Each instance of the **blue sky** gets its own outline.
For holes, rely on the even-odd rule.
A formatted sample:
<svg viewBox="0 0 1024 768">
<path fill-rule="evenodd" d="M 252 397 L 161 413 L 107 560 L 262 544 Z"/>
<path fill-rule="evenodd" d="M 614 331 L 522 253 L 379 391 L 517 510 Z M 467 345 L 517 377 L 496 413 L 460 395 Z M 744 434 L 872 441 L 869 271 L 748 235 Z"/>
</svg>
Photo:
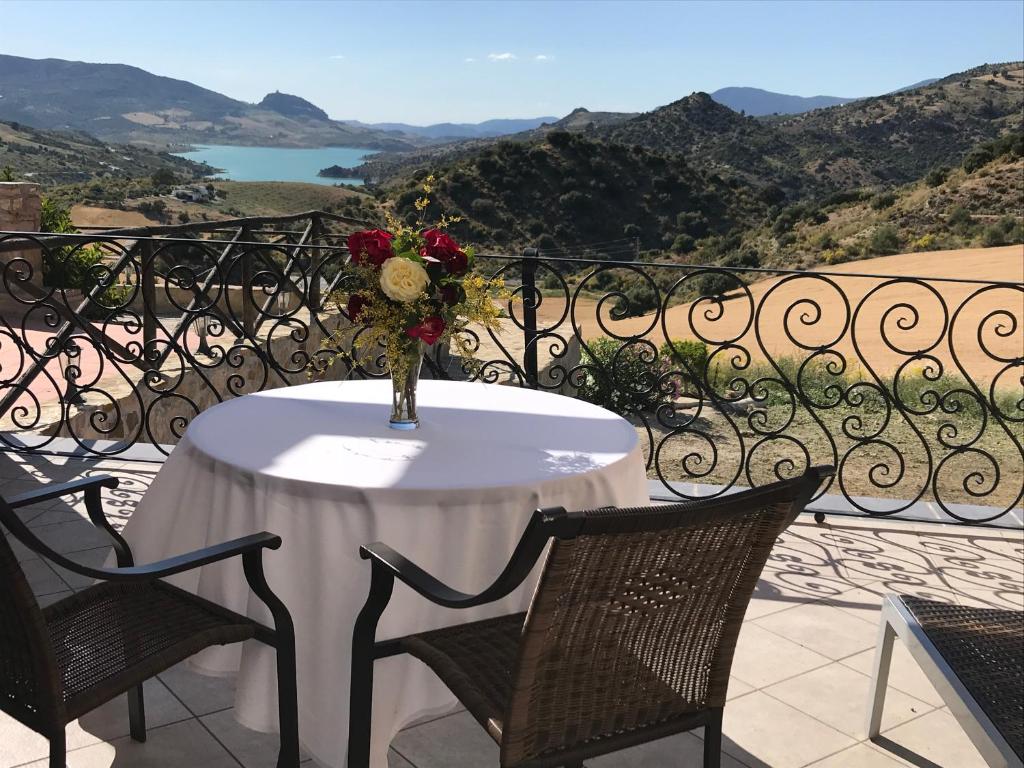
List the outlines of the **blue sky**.
<svg viewBox="0 0 1024 768">
<path fill-rule="evenodd" d="M 257 101 L 268 91 L 279 90 L 307 97 L 335 118 L 418 123 L 564 114 L 579 105 L 593 110 L 646 111 L 696 91 L 741 84 L 802 95 L 864 96 L 881 93 L 930 77 L 938 77 L 982 63 L 1024 59 L 1024 2 L 1018 0 L 839 2 L 473 2 L 125 2 L 0 0 L 0 23 L 9 30 L 0 39 L 0 53 L 131 64 L 162 75 L 185 79 L 245 101 Z"/>
</svg>

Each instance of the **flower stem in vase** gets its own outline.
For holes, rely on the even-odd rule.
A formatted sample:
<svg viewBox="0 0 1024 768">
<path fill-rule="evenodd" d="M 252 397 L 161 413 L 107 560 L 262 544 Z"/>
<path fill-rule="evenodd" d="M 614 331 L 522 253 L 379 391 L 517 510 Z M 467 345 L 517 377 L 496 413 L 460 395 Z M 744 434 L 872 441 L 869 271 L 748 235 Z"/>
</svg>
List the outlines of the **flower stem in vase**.
<svg viewBox="0 0 1024 768">
<path fill-rule="evenodd" d="M 393 390 L 392 410 L 390 420 L 390 428 L 410 431 L 419 427 L 419 421 L 416 409 L 416 394 L 425 346 L 421 341 L 406 346 L 392 359 L 389 355 L 388 364 L 391 371 Z"/>
</svg>

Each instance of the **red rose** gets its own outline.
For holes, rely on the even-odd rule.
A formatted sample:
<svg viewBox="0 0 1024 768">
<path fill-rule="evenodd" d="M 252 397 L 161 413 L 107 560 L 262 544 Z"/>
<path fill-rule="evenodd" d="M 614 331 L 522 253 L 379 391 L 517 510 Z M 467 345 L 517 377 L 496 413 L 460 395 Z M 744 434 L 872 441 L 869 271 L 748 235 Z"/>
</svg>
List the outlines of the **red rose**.
<svg viewBox="0 0 1024 768">
<path fill-rule="evenodd" d="M 459 247 L 458 243 L 447 234 L 440 230 L 434 229 L 423 230 L 421 234 L 425 241 L 425 249 L 429 255 L 440 260 L 444 260 L 442 255 L 458 251 Z"/>
<path fill-rule="evenodd" d="M 422 257 L 429 262 L 441 262 L 449 274 L 460 275 L 468 269 L 468 257 L 460 248 L 457 242 L 447 234 L 437 229 L 423 230 L 421 234 L 425 241 L 419 252 Z"/>
<path fill-rule="evenodd" d="M 459 284 L 449 283 L 442 286 L 440 290 L 442 301 L 449 306 L 453 306 L 463 300 L 465 293 Z"/>
<path fill-rule="evenodd" d="M 353 233 L 348 236 L 347 243 L 353 262 L 360 264 L 367 262 L 375 266 L 379 266 L 394 255 L 391 242 L 394 235 L 379 229 Z"/>
<path fill-rule="evenodd" d="M 357 293 L 350 296 L 347 305 L 347 314 L 352 322 L 357 322 L 360 314 L 367 303 L 365 297 Z"/>
<path fill-rule="evenodd" d="M 417 338 L 429 345 L 433 345 L 445 331 L 446 325 L 445 321 L 439 315 L 426 318 L 417 325 L 406 330 L 407 335 L 412 338 Z"/>
<path fill-rule="evenodd" d="M 444 263 L 449 274 L 456 275 L 462 275 L 468 268 L 468 257 L 463 251 L 458 250 L 448 255 L 447 259 Z"/>
</svg>

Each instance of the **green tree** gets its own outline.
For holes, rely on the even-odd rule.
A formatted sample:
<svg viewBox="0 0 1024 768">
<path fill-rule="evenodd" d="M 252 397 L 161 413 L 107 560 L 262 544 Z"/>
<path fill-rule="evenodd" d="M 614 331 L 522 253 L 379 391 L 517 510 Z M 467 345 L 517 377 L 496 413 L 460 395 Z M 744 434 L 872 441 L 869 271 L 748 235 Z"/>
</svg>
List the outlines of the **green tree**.
<svg viewBox="0 0 1024 768">
<path fill-rule="evenodd" d="M 167 187 L 172 186 L 177 183 L 177 177 L 173 171 L 168 168 L 162 167 L 157 170 L 152 174 L 151 179 L 154 186 L 159 187 Z"/>
</svg>

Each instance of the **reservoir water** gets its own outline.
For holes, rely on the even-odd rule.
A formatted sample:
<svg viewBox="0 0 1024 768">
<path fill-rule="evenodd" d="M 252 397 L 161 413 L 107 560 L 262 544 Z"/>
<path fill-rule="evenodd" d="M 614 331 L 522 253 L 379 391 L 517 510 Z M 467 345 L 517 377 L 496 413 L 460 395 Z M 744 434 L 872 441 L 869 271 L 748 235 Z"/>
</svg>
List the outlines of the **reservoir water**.
<svg viewBox="0 0 1024 768">
<path fill-rule="evenodd" d="M 360 164 L 365 157 L 375 154 L 375 150 L 344 147 L 300 148 L 257 147 L 218 145 L 197 145 L 195 150 L 178 155 L 197 162 L 204 162 L 222 171 L 212 177 L 237 181 L 282 181 L 303 182 L 330 185 L 339 183 L 362 184 L 362 180 L 357 178 L 325 178 L 317 175 L 321 169 L 334 165 L 352 167 Z"/>
</svg>

